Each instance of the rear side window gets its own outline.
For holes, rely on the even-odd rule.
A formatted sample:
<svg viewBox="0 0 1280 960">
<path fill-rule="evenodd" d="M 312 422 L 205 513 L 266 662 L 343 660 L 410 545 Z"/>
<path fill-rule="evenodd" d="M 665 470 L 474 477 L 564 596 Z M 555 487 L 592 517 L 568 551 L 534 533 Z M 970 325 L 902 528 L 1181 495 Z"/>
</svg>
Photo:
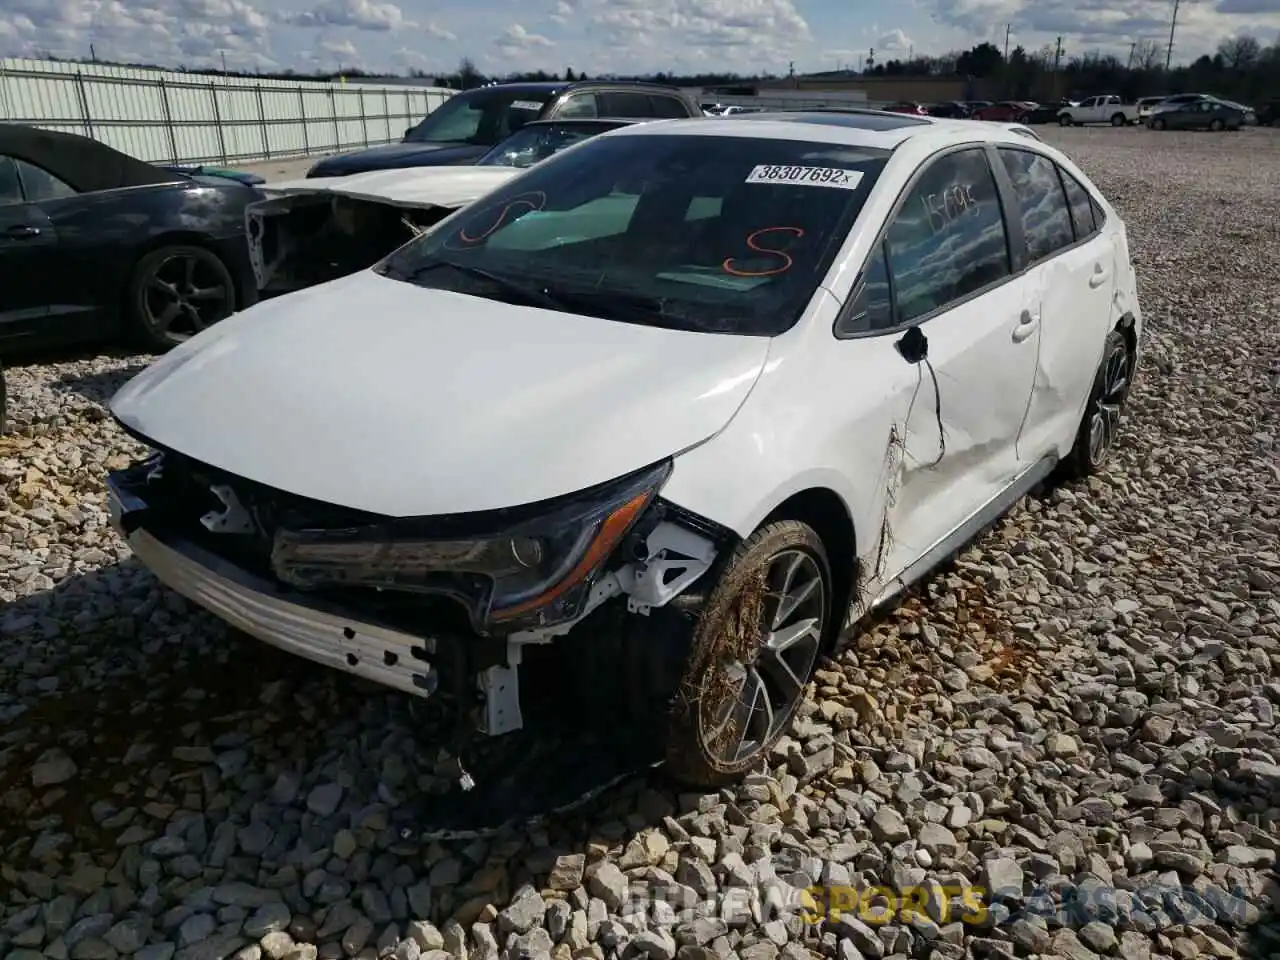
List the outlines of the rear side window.
<svg viewBox="0 0 1280 960">
<path fill-rule="evenodd" d="M 650 102 L 653 116 L 657 118 L 684 118 L 690 115 L 683 103 L 674 97 L 659 95 L 650 95 L 648 98 Z"/>
<path fill-rule="evenodd" d="M 600 115 L 607 117 L 648 119 L 655 117 L 654 109 L 649 97 L 644 94 L 632 92 L 607 92 L 597 95 L 600 102 Z"/>
<path fill-rule="evenodd" d="M 20 204 L 24 202 L 24 199 L 15 161 L 7 156 L 0 156 L 0 206 Z"/>
<path fill-rule="evenodd" d="M 1085 189 L 1070 173 L 1060 167 L 1058 171 L 1065 189 L 1076 239 L 1083 239 L 1095 233 L 1098 226 L 1094 218 L 1094 203 Z"/>
<path fill-rule="evenodd" d="M 1031 264 L 1042 260 L 1074 242 L 1071 214 L 1055 164 L 1048 158 L 1030 151 L 1001 148 L 999 153 L 1014 186 Z"/>
<path fill-rule="evenodd" d="M 946 306 L 1012 274 L 1004 219 L 995 180 L 984 150 L 975 147 L 948 154 L 935 160 L 911 189 L 904 204 L 887 231 L 885 248 L 898 324 L 909 322 Z"/>
<path fill-rule="evenodd" d="M 75 196 L 77 191 L 64 181 L 42 168 L 19 159 L 15 161 L 22 185 L 23 191 L 28 202 L 39 202 Z"/>
</svg>

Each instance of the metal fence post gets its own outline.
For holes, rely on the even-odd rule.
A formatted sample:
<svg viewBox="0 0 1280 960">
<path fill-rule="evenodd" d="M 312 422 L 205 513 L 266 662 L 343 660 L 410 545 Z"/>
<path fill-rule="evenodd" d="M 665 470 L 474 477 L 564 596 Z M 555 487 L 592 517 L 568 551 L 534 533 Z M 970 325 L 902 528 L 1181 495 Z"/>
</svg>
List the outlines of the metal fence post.
<svg viewBox="0 0 1280 960">
<path fill-rule="evenodd" d="M 85 130 L 85 135 L 90 138 L 94 138 L 94 131 L 83 75 L 79 70 L 74 75 L 78 102 L 80 109 L 82 122 Z"/>
<path fill-rule="evenodd" d="M 369 145 L 369 138 L 365 102 L 365 95 L 363 90 L 359 90 L 357 93 L 359 100 L 360 113 L 364 145 L 367 149 Z"/>
<path fill-rule="evenodd" d="M 215 83 L 211 81 L 208 85 L 210 94 L 215 126 L 217 133 L 221 163 L 225 166 L 228 162 L 228 158 L 224 131 Z"/>
<path fill-rule="evenodd" d="M 334 148 L 335 152 L 341 148 L 341 137 L 338 122 L 336 107 L 337 98 L 336 89 L 332 83 L 328 86 L 328 90 L 331 106 L 331 114 L 335 135 Z"/>
<path fill-rule="evenodd" d="M 257 100 L 260 126 L 263 138 L 263 154 L 266 159 L 271 159 L 271 151 L 269 141 L 269 133 L 265 113 L 265 109 L 261 82 L 254 84 Z"/>
<path fill-rule="evenodd" d="M 384 86 L 382 90 L 383 108 L 383 115 L 387 130 L 387 135 L 389 142 L 395 139 L 390 110 L 387 88 Z"/>
<path fill-rule="evenodd" d="M 300 83 L 297 88 L 299 108 L 299 116 L 302 122 L 302 129 L 304 144 L 304 153 L 310 155 L 309 133 L 308 129 L 309 125 L 306 113 L 306 107 L 304 89 Z"/>
<path fill-rule="evenodd" d="M 176 142 L 176 137 L 168 91 L 164 78 L 160 77 L 157 82 L 161 93 L 163 116 L 170 147 L 171 162 L 175 164 L 179 162 L 178 152 Z"/>
</svg>

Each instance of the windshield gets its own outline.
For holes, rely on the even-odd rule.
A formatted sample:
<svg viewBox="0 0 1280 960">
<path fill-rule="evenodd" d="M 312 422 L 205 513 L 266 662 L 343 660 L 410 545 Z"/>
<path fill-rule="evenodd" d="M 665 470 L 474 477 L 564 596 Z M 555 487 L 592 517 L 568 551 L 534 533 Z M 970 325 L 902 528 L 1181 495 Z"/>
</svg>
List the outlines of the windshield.
<svg viewBox="0 0 1280 960">
<path fill-rule="evenodd" d="M 888 151 L 794 140 L 666 134 L 601 136 L 543 162 L 390 255 L 374 269 L 386 276 L 426 287 L 615 320 L 696 331 L 773 336 L 791 328 L 810 301 L 889 156 Z"/>
<path fill-rule="evenodd" d="M 499 144 L 481 158 L 476 165 L 526 168 L 568 147 L 612 128 L 608 125 L 565 122 L 526 126 Z"/>
<path fill-rule="evenodd" d="M 406 134 L 404 143 L 450 143 L 493 146 L 519 129 L 526 123 L 537 118 L 551 96 L 551 92 L 517 92 L 489 89 L 482 89 L 453 95 Z"/>
</svg>

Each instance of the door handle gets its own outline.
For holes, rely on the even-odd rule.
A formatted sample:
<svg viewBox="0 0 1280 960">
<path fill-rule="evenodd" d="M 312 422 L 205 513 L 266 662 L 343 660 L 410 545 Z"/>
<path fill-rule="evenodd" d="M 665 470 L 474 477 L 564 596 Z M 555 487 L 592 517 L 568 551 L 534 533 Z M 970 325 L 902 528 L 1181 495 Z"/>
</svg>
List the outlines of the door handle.
<svg viewBox="0 0 1280 960">
<path fill-rule="evenodd" d="M 6 231 L 6 236 L 12 239 L 25 239 L 39 236 L 41 232 L 39 228 L 24 224 L 10 226 Z"/>
<path fill-rule="evenodd" d="M 1020 316 L 1018 325 L 1013 329 L 1012 338 L 1014 342 L 1022 342 L 1032 335 L 1038 326 L 1039 316 L 1031 313 L 1029 310 L 1024 309 Z"/>
<path fill-rule="evenodd" d="M 1090 287 L 1095 289 L 1106 281 L 1109 277 L 1109 271 L 1104 268 L 1101 264 L 1095 264 L 1094 272 L 1090 278 L 1089 283 Z"/>
</svg>

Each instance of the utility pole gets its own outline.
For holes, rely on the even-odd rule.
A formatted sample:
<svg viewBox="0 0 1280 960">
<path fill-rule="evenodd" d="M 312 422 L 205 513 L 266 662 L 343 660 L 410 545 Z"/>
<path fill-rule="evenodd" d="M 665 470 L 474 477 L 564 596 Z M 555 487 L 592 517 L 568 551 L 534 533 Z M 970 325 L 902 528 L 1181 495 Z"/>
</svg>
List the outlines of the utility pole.
<svg viewBox="0 0 1280 960">
<path fill-rule="evenodd" d="M 1056 37 L 1056 46 L 1052 82 L 1052 96 L 1056 99 L 1058 92 L 1058 74 L 1062 51 L 1062 36 Z"/>
<path fill-rule="evenodd" d="M 96 53 L 95 50 L 94 45 L 92 42 L 89 44 L 90 48 L 91 62 L 97 63 Z"/>
<path fill-rule="evenodd" d="M 1174 0 L 1174 6 L 1171 21 L 1169 39 L 1166 55 L 1165 69 L 1166 73 L 1170 68 L 1171 58 L 1174 45 L 1174 39 L 1180 0 Z"/>
<path fill-rule="evenodd" d="M 1009 45 L 1011 29 L 1011 24 L 1006 24 L 1006 30 L 1005 35 L 1003 57 L 1005 62 L 1007 63 L 1009 54 Z"/>
<path fill-rule="evenodd" d="M 1132 69 L 1133 58 L 1136 50 L 1136 41 L 1131 42 L 1129 55 L 1126 69 Z"/>
</svg>

